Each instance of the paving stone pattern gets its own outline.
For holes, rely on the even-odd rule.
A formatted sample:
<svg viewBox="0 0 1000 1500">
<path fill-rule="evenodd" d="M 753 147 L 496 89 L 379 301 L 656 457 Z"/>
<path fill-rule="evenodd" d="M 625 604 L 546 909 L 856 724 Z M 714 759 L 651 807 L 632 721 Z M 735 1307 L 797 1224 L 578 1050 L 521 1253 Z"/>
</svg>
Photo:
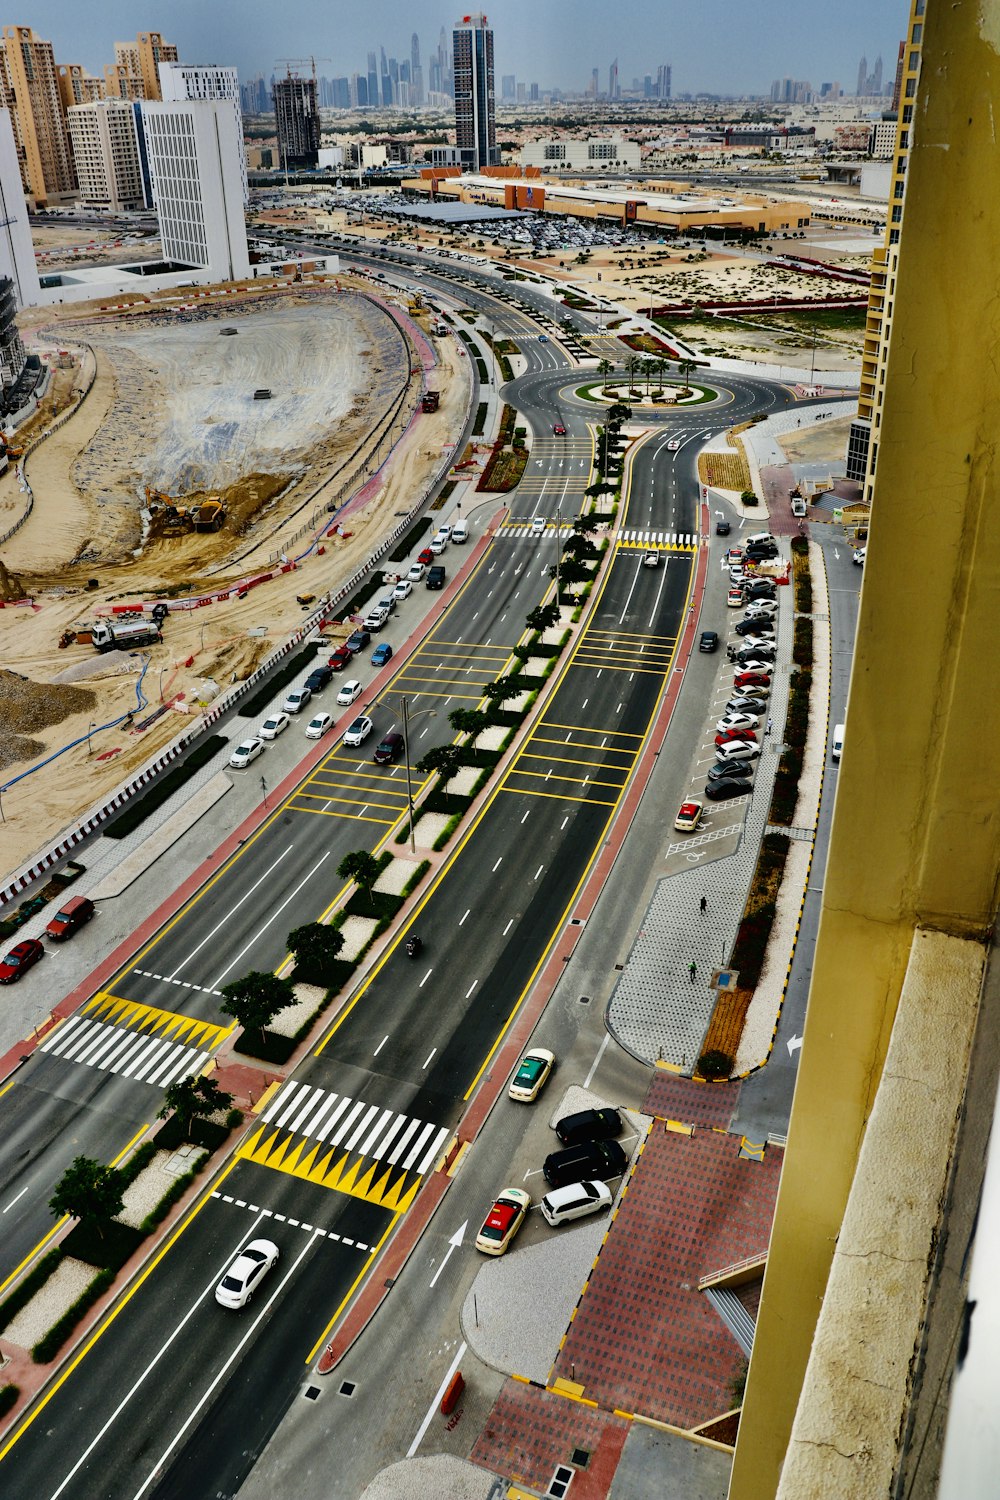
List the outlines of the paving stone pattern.
<svg viewBox="0 0 1000 1500">
<path fill-rule="evenodd" d="M 643 1113 L 665 1120 L 670 1119 L 690 1124 L 727 1129 L 738 1107 L 741 1087 L 739 1081 L 706 1085 L 669 1073 L 657 1071 L 652 1077 L 643 1105 Z"/>
<path fill-rule="evenodd" d="M 542 1388 L 508 1379 L 473 1450 L 472 1460 L 512 1481 L 519 1481 L 545 1493 L 559 1464 L 571 1467 L 575 1449 L 590 1455 L 585 1467 L 575 1467 L 570 1492 L 572 1500 L 604 1500 L 630 1428 L 627 1421 Z"/>
<path fill-rule="evenodd" d="M 648 1063 L 664 1062 L 689 1071 L 696 1061 L 715 1003 L 715 991 L 708 986 L 713 971 L 728 962 L 765 830 L 787 706 L 793 635 L 792 585 L 785 587 L 778 615 L 777 652 L 770 705 L 772 732 L 764 741 L 754 778 L 754 789 L 736 851 L 716 858 L 711 843 L 690 851 L 700 857 L 697 865 L 658 881 L 607 1009 L 607 1024 L 614 1037 L 635 1056 Z M 696 963 L 695 980 L 692 984 L 688 965 Z M 708 900 L 704 915 L 698 907 L 702 896 Z M 672 819 L 669 808 L 655 811 Z"/>
</svg>

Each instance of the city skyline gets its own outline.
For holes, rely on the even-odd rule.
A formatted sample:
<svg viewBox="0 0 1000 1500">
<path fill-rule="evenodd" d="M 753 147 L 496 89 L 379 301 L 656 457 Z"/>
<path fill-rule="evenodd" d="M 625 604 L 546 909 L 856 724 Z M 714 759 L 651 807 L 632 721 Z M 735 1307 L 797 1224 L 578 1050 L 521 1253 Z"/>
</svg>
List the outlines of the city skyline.
<svg viewBox="0 0 1000 1500">
<path fill-rule="evenodd" d="M 611 62 L 618 56 L 620 86 L 626 90 L 649 71 L 649 56 L 672 66 L 674 94 L 767 95 L 776 76 L 808 80 L 818 92 L 823 82 L 838 81 L 845 92 L 854 91 L 861 57 L 883 57 L 883 77 L 891 79 L 898 43 L 906 31 L 906 0 L 878 10 L 854 0 L 804 15 L 790 0 L 776 0 L 764 9 L 751 9 L 741 0 L 705 0 L 695 11 L 667 0 L 634 0 L 629 9 L 629 38 L 622 38 L 620 21 L 596 0 L 547 0 L 541 23 L 538 6 L 526 0 L 497 0 L 484 8 L 496 37 L 496 71 L 570 93 L 585 93 L 594 66 L 599 69 L 603 89 Z M 402 61 L 409 58 L 412 33 L 418 34 L 425 59 L 437 43 L 442 26 L 449 36 L 464 10 L 432 0 L 382 0 L 362 17 L 349 13 L 335 16 L 317 0 L 295 0 L 283 10 L 279 24 L 267 0 L 221 0 L 213 7 L 194 6 L 187 0 L 161 0 L 139 13 L 131 0 L 109 0 L 101 9 L 99 27 L 71 0 L 46 0 L 46 5 L 3 23 L 30 25 L 53 45 L 58 62 L 79 63 L 99 75 L 112 55 L 114 42 L 134 35 L 138 26 L 157 30 L 177 44 L 182 62 L 223 63 L 237 67 L 241 80 L 283 71 L 281 58 L 316 56 L 317 71 L 330 77 L 364 72 L 367 52 L 384 47 Z"/>
</svg>

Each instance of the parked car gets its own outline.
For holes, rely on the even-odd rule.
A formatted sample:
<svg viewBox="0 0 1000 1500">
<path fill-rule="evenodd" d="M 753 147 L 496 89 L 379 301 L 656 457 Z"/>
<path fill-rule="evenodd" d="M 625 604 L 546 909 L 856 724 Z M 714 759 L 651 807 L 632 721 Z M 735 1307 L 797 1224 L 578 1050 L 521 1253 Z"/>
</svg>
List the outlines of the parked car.
<svg viewBox="0 0 1000 1500">
<path fill-rule="evenodd" d="M 734 679 L 734 687 L 739 688 L 770 685 L 771 678 L 768 670 L 754 669 L 756 670 L 744 669 L 736 672 Z"/>
<path fill-rule="evenodd" d="M 264 747 L 263 742 L 257 738 L 248 738 L 239 744 L 232 752 L 229 761 L 231 767 L 237 769 L 244 769 L 263 753 Z"/>
<path fill-rule="evenodd" d="M 755 618 L 773 619 L 777 613 L 777 604 L 776 599 L 757 598 L 749 601 L 747 605 L 746 614 L 747 619 Z"/>
<path fill-rule="evenodd" d="M 757 744 L 741 740 L 733 740 L 716 748 L 717 763 L 723 762 L 754 759 L 760 755 L 760 749 Z"/>
<path fill-rule="evenodd" d="M 0 984 L 10 984 L 18 981 L 44 954 L 43 944 L 37 939 L 26 938 L 15 944 L 0 963 Z"/>
<path fill-rule="evenodd" d="M 532 1048 L 523 1055 L 509 1086 L 508 1093 L 510 1098 L 520 1102 L 534 1102 L 550 1075 L 555 1061 L 554 1054 L 546 1048 Z"/>
<path fill-rule="evenodd" d="M 328 663 L 334 672 L 338 672 L 344 669 L 348 665 L 352 658 L 353 654 L 345 645 L 341 645 L 330 657 Z"/>
<path fill-rule="evenodd" d="M 371 657 L 371 664 L 377 668 L 384 666 L 393 655 L 393 647 L 387 642 L 382 642 L 374 650 Z"/>
<path fill-rule="evenodd" d="M 293 690 L 287 695 L 282 707 L 282 711 L 288 714 L 297 714 L 311 701 L 312 693 L 310 688 L 304 685 Z"/>
<path fill-rule="evenodd" d="M 718 731 L 713 739 L 716 746 L 721 746 L 737 740 L 746 741 L 756 741 L 756 733 L 753 729 L 741 728 L 736 728 Z"/>
<path fill-rule="evenodd" d="M 417 561 L 425 565 L 429 565 L 432 562 L 435 555 L 430 544 L 418 553 Z"/>
<path fill-rule="evenodd" d="M 359 680 L 352 679 L 345 682 L 338 692 L 336 702 L 340 706 L 349 706 L 361 695 L 362 685 Z"/>
<path fill-rule="evenodd" d="M 278 712 L 269 716 L 262 724 L 257 735 L 263 740 L 274 740 L 290 725 L 290 719 L 287 713 Z"/>
<path fill-rule="evenodd" d="M 853 563 L 863 567 L 866 559 L 866 544 L 854 550 L 852 556 Z"/>
<path fill-rule="evenodd" d="M 436 536 L 431 540 L 428 550 L 430 555 L 426 561 L 432 562 L 435 556 L 440 555 L 445 549 L 447 545 L 447 539 Z"/>
<path fill-rule="evenodd" d="M 556 1122 L 555 1131 L 558 1139 L 563 1146 L 568 1147 L 587 1142 L 614 1138 L 621 1133 L 622 1121 L 618 1109 L 611 1106 L 587 1109 L 564 1116 Z"/>
<path fill-rule="evenodd" d="M 572 1182 L 594 1179 L 603 1180 L 623 1175 L 627 1166 L 628 1158 L 616 1141 L 604 1140 L 587 1142 L 565 1150 L 549 1154 L 544 1161 L 542 1170 L 545 1180 L 550 1187 L 560 1187 Z"/>
<path fill-rule="evenodd" d="M 614 1195 L 605 1183 L 597 1181 L 583 1181 L 552 1190 L 544 1195 L 540 1201 L 540 1210 L 547 1223 L 552 1227 L 611 1208 Z"/>
<path fill-rule="evenodd" d="M 738 656 L 743 657 L 749 654 L 773 659 L 773 655 L 776 650 L 776 646 L 773 635 L 769 637 L 762 635 L 751 635 L 742 640 L 739 645 Z"/>
<path fill-rule="evenodd" d="M 429 568 L 425 582 L 426 588 L 430 590 L 439 590 L 443 588 L 446 578 L 446 570 L 444 566 L 439 563 Z"/>
<path fill-rule="evenodd" d="M 306 737 L 313 739 L 319 739 L 330 729 L 334 721 L 329 713 L 321 712 L 311 719 L 305 730 Z"/>
<path fill-rule="evenodd" d="M 426 563 L 418 560 L 410 566 L 406 576 L 408 581 L 412 583 L 419 582 L 423 579 L 426 569 Z"/>
<path fill-rule="evenodd" d="M 373 730 L 373 720 L 368 715 L 359 715 L 343 734 L 342 741 L 346 746 L 355 747 L 361 745 Z"/>
<path fill-rule="evenodd" d="M 728 800 L 736 797 L 749 795 L 750 789 L 749 783 L 743 778 L 720 778 L 707 781 L 705 794 L 711 801 Z"/>
<path fill-rule="evenodd" d="M 380 630 L 388 620 L 390 611 L 386 606 L 376 605 L 366 615 L 363 623 L 365 629 L 374 632 Z"/>
<path fill-rule="evenodd" d="M 774 635 L 774 623 L 767 617 L 760 618 L 752 617 L 738 622 L 735 628 L 735 633 L 742 637 L 750 635 L 769 634 Z"/>
<path fill-rule="evenodd" d="M 306 680 L 306 684 L 313 693 L 320 691 L 328 685 L 333 676 L 333 669 L 327 665 L 322 665 L 313 669 L 309 674 Z"/>
<path fill-rule="evenodd" d="M 717 650 L 719 642 L 719 637 L 717 632 L 709 630 L 701 632 L 699 643 L 699 652 L 712 653 Z"/>
<path fill-rule="evenodd" d="M 530 1206 L 530 1195 L 522 1189 L 508 1186 L 499 1194 L 484 1221 L 475 1239 L 476 1248 L 486 1254 L 498 1256 L 504 1254 L 523 1223 Z"/>
<path fill-rule="evenodd" d="M 358 627 L 348 638 L 345 644 L 353 654 L 358 654 L 367 647 L 370 643 L 371 638 L 369 630 L 363 627 Z"/>
<path fill-rule="evenodd" d="M 727 594 L 727 607 L 732 608 L 737 608 L 741 607 L 744 601 L 744 595 L 742 587 L 730 587 Z"/>
<path fill-rule="evenodd" d="M 749 783 L 752 778 L 754 768 L 747 762 L 715 762 L 706 775 L 709 784 L 722 779 L 739 779 Z"/>
<path fill-rule="evenodd" d="M 405 600 L 412 593 L 413 583 L 407 578 L 398 580 L 393 589 L 393 597 L 398 601 Z"/>
<path fill-rule="evenodd" d="M 747 561 L 771 561 L 779 556 L 779 549 L 774 544 L 754 544 L 748 546 L 745 553 Z"/>
<path fill-rule="evenodd" d="M 741 693 L 735 695 L 726 702 L 726 713 L 747 713 L 761 716 L 766 710 L 766 700 Z"/>
<path fill-rule="evenodd" d="M 674 827 L 676 831 L 692 832 L 696 829 L 701 818 L 702 812 L 702 804 L 696 800 L 688 799 L 681 804 L 675 819 Z"/>
<path fill-rule="evenodd" d="M 736 729 L 757 729 L 760 722 L 760 715 L 740 710 L 738 711 L 729 711 L 716 723 L 716 728 L 719 732 Z"/>
<path fill-rule="evenodd" d="M 215 1300 L 223 1306 L 232 1309 L 240 1309 L 247 1304 L 267 1273 L 279 1260 L 279 1249 L 274 1243 L 264 1238 L 250 1241 L 238 1254 L 216 1288 Z"/>
</svg>

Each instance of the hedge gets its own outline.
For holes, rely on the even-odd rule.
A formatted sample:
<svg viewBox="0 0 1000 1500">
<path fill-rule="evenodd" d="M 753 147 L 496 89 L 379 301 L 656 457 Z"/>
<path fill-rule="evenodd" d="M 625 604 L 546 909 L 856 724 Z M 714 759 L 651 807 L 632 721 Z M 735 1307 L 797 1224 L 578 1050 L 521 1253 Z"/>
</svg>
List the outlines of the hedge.
<svg viewBox="0 0 1000 1500">
<path fill-rule="evenodd" d="M 811 620 L 806 618 L 798 618 L 794 624 L 793 660 L 799 667 L 811 667 L 813 663 L 813 625 Z"/>
<path fill-rule="evenodd" d="M 262 1036 L 258 1031 L 251 1032 L 243 1031 L 235 1050 L 243 1055 L 257 1058 L 264 1061 L 279 1064 L 286 1063 L 297 1045 L 293 1038 L 278 1035 L 265 1029 Z"/>
<path fill-rule="evenodd" d="M 788 836 L 780 834 L 769 834 L 763 839 L 743 916 L 732 951 L 730 966 L 739 970 L 740 988 L 754 989 L 759 980 L 776 909 L 774 899 L 780 886 L 789 844 Z"/>
<path fill-rule="evenodd" d="M 53 1359 L 81 1320 L 114 1281 L 114 1270 L 101 1270 L 83 1294 L 31 1350 L 32 1361 L 39 1364 L 48 1363 Z"/>
<path fill-rule="evenodd" d="M 104 831 L 105 837 L 119 839 L 132 832 L 165 802 L 176 791 L 190 780 L 199 769 L 229 744 L 224 736 L 211 735 L 197 745 L 182 763 L 158 778 L 144 795 L 129 803 Z M 268 688 L 268 697 L 274 692 Z"/>
<path fill-rule="evenodd" d="M 455 815 L 446 825 L 434 843 L 433 848 L 436 851 L 444 848 L 461 822 L 461 815 Z"/>
<path fill-rule="evenodd" d="M 20 1388 L 13 1384 L 9 1383 L 0 1387 L 0 1419 L 7 1415 L 15 1406 L 20 1395 Z"/>
<path fill-rule="evenodd" d="M 189 1133 L 185 1134 L 181 1121 L 176 1114 L 171 1114 L 156 1135 L 155 1142 L 157 1149 L 175 1150 L 183 1145 L 194 1144 L 213 1151 L 227 1141 L 230 1127 L 199 1117 L 192 1121 Z"/>
<path fill-rule="evenodd" d="M 488 403 L 479 403 L 472 429 L 472 436 L 478 436 L 483 434 L 485 427 L 485 421 L 488 408 Z"/>
<path fill-rule="evenodd" d="M 427 530 L 431 527 L 433 521 L 428 517 L 423 517 L 414 523 L 400 540 L 396 547 L 388 555 L 388 561 L 402 561 L 414 547 Z"/>
<path fill-rule="evenodd" d="M 248 698 L 244 699 L 237 708 L 237 714 L 244 718 L 254 717 L 268 706 L 278 691 L 300 674 L 306 667 L 315 665 L 316 647 L 313 642 L 308 648 L 290 654 L 281 665 L 268 675 L 267 681 Z"/>
<path fill-rule="evenodd" d="M 27 1304 L 54 1272 L 63 1257 L 62 1248 L 56 1247 L 47 1253 L 0 1304 L 0 1331 L 2 1331 Z"/>
<path fill-rule="evenodd" d="M 354 892 L 341 910 L 348 916 L 359 916 L 379 920 L 391 920 L 403 906 L 403 897 L 391 893 L 375 891 L 368 892 L 358 888 Z"/>
</svg>

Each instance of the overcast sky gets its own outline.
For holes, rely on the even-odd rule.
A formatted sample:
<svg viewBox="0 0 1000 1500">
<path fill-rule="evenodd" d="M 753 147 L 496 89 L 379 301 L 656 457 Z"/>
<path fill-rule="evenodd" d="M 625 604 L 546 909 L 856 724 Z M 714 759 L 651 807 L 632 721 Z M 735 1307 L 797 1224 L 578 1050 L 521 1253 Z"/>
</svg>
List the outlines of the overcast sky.
<svg viewBox="0 0 1000 1500">
<path fill-rule="evenodd" d="M 672 67 L 673 93 L 766 94 L 775 77 L 837 82 L 853 93 L 862 54 L 871 69 L 881 53 L 884 80 L 890 82 L 909 11 L 907 0 L 692 0 L 496 0 L 486 8 L 495 33 L 497 73 L 514 73 L 520 81 L 572 91 L 585 88 L 593 66 L 600 68 L 600 89 L 606 90 L 608 65 L 617 55 L 622 86 L 666 63 Z M 411 32 L 418 32 L 424 64 L 443 26 L 450 28 L 463 12 L 432 0 L 374 0 L 362 5 L 342 0 L 160 0 L 140 5 L 134 0 L 104 0 L 97 6 L 77 0 L 48 0 L 20 6 L 10 24 L 29 25 L 53 44 L 57 62 L 78 62 L 98 75 L 113 58 L 113 42 L 133 38 L 139 30 L 154 29 L 179 48 L 181 62 L 236 65 L 242 78 L 273 71 L 279 59 L 316 55 L 318 72 L 331 77 L 366 71 L 366 53 L 383 45 L 390 56 L 409 57 Z"/>
</svg>

